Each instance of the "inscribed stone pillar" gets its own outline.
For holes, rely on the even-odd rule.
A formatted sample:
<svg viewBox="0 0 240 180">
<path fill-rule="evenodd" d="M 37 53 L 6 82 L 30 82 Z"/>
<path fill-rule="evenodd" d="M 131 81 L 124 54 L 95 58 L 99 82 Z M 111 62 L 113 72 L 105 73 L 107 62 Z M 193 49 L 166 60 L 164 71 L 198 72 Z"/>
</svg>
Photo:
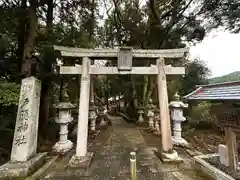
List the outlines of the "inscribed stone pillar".
<svg viewBox="0 0 240 180">
<path fill-rule="evenodd" d="M 82 66 L 81 85 L 80 91 L 79 106 L 78 125 L 77 138 L 76 157 L 79 157 L 86 156 L 87 152 L 87 146 L 88 126 L 88 120 L 89 108 L 90 88 L 90 76 L 89 72 L 90 64 L 90 59 L 86 57 L 83 57 L 82 62 Z"/>
<path fill-rule="evenodd" d="M 19 102 L 16 122 L 13 142 L 11 156 L 11 161 L 14 162 L 24 162 L 28 160 L 32 157 L 36 155 L 37 143 L 38 128 L 39 110 L 40 101 L 41 83 L 39 80 L 33 77 L 29 77 L 22 80 L 22 82 Z"/>
<path fill-rule="evenodd" d="M 168 100 L 167 84 L 165 71 L 164 67 L 165 65 L 164 60 L 163 58 L 159 58 L 158 60 L 157 58 L 158 76 L 157 75 L 158 84 L 158 92 L 159 102 L 160 112 L 161 126 L 161 130 L 162 136 L 161 134 L 162 142 L 162 149 L 164 153 L 168 153 L 172 152 L 173 148 L 172 137 L 171 128 L 169 111 Z"/>
<path fill-rule="evenodd" d="M 38 167 L 42 165 L 47 154 L 48 153 L 36 153 L 37 145 L 38 125 L 40 100 L 41 82 L 37 79 L 33 77 L 29 77 L 22 80 L 18 109 L 17 115 L 14 135 L 12 147 L 11 157 L 10 161 L 0 166 L 0 179 L 22 179 L 26 177 L 31 173 Z"/>
</svg>

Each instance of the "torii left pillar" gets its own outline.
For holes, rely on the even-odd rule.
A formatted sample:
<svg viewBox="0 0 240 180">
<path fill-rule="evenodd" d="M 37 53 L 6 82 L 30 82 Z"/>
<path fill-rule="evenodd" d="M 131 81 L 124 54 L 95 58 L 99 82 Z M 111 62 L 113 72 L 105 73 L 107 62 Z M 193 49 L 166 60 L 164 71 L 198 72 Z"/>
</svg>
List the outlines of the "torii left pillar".
<svg viewBox="0 0 240 180">
<path fill-rule="evenodd" d="M 73 156 L 69 163 L 70 167 L 86 167 L 90 165 L 91 160 L 93 156 L 93 153 L 87 152 L 87 148 L 88 128 L 88 120 L 89 108 L 90 88 L 90 72 L 89 74 L 90 66 L 90 59 L 86 57 L 83 57 L 82 62 L 82 66 L 81 85 L 80 89 L 79 108 L 78 122 L 77 137 L 76 154 Z"/>
</svg>

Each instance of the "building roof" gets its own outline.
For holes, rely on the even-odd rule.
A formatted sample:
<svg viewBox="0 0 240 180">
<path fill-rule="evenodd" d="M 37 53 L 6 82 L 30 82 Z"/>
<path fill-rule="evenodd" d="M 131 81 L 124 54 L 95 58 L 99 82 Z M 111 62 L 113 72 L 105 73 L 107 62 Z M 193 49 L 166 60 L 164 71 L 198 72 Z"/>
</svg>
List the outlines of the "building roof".
<svg viewBox="0 0 240 180">
<path fill-rule="evenodd" d="M 204 85 L 198 85 L 196 90 L 185 96 L 182 98 L 189 100 L 240 100 L 240 81 L 234 81 L 232 82 L 218 83 L 214 84 Z"/>
</svg>

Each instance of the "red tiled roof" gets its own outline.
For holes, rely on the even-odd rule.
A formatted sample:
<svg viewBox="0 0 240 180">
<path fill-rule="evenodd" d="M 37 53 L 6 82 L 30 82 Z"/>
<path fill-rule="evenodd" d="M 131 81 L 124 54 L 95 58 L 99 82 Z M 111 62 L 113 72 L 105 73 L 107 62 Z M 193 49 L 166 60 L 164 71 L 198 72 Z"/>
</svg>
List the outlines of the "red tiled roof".
<svg viewBox="0 0 240 180">
<path fill-rule="evenodd" d="M 220 83 L 205 85 L 198 85 L 196 90 L 187 95 L 183 97 L 184 99 L 193 100 L 240 100 L 240 81 L 233 81 L 235 82 L 230 82 Z"/>
</svg>

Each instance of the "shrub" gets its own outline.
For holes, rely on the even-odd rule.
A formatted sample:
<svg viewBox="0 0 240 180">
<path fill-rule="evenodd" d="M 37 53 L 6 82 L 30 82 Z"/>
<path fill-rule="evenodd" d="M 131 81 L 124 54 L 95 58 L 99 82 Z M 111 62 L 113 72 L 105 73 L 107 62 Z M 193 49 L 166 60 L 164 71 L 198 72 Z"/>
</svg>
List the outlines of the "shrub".
<svg viewBox="0 0 240 180">
<path fill-rule="evenodd" d="M 18 84 L 6 82 L 0 82 L 0 106 L 5 107 L 17 106 L 18 104 L 20 90 L 20 86 Z"/>
<path fill-rule="evenodd" d="M 198 124 L 201 123 L 213 124 L 214 122 L 214 118 L 212 117 L 210 112 L 211 108 L 211 103 L 207 102 L 202 102 L 196 105 L 191 107 L 188 115 L 188 121 L 190 121 L 190 122 Z"/>
</svg>

